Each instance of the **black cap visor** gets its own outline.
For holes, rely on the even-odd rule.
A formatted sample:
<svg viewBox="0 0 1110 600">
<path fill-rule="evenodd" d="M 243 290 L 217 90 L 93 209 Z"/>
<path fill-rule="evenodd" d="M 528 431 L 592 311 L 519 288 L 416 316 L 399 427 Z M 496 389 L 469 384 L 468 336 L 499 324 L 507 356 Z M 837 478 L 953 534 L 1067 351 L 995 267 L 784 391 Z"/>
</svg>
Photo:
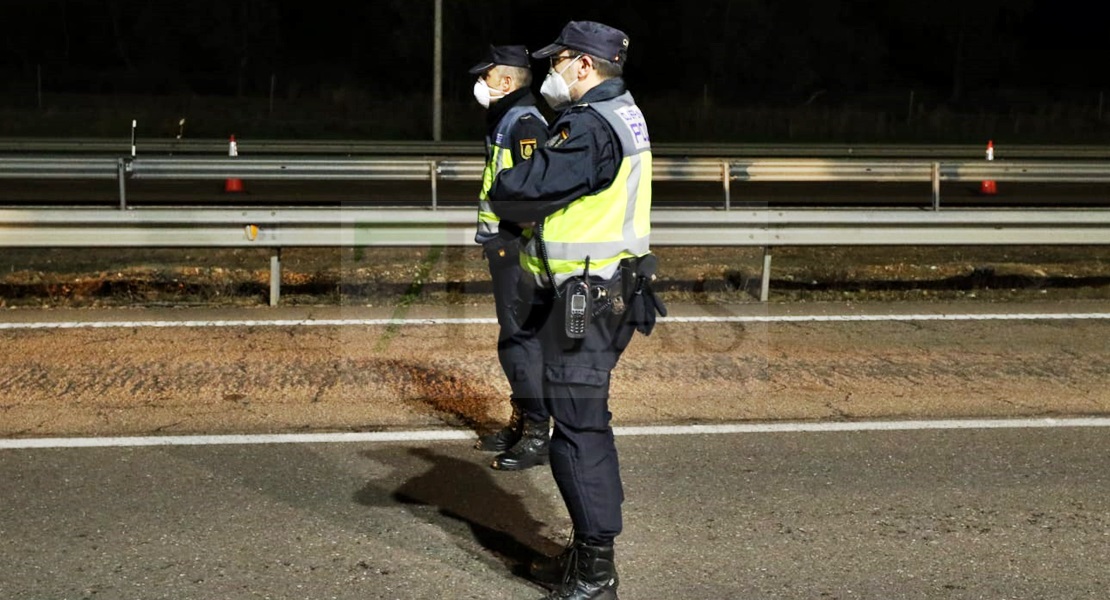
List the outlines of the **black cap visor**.
<svg viewBox="0 0 1110 600">
<path fill-rule="evenodd" d="M 482 74 L 488 71 L 494 67 L 497 63 L 486 61 L 479 63 L 470 68 L 468 72 L 471 74 L 478 75 Z"/>
<path fill-rule="evenodd" d="M 536 58 L 547 58 L 555 55 L 568 47 L 559 43 L 552 43 L 532 53 L 532 56 Z"/>
</svg>

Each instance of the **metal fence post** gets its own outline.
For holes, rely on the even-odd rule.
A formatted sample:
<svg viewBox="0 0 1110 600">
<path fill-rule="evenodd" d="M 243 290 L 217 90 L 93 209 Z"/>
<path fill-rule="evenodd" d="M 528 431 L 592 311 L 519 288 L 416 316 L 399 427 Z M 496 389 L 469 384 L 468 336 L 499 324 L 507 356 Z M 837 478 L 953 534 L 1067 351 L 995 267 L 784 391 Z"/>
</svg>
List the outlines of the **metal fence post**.
<svg viewBox="0 0 1110 600">
<path fill-rule="evenodd" d="M 765 246 L 764 248 L 763 263 L 761 281 L 760 302 L 767 302 L 769 298 L 770 276 L 771 268 L 772 250 L 772 246 Z"/>
<path fill-rule="evenodd" d="M 280 300 L 281 274 L 281 247 L 276 247 L 271 249 L 270 268 L 270 291 L 269 302 L 270 306 L 277 306 Z"/>
<path fill-rule="evenodd" d="M 940 207 L 940 166 L 939 162 L 933 162 L 931 172 L 932 194 L 932 205 L 934 211 L 939 211 Z"/>
<path fill-rule="evenodd" d="M 126 177 L 125 172 L 126 170 L 124 158 L 119 158 L 117 161 L 117 174 L 119 189 L 119 210 L 126 210 L 127 207 L 126 202 L 126 196 L 125 181 Z"/>
<path fill-rule="evenodd" d="M 725 204 L 724 209 L 729 212 L 730 209 L 730 181 L 731 179 L 730 174 L 731 170 L 729 161 L 722 161 L 723 181 L 723 187 L 725 199 Z"/>
<path fill-rule="evenodd" d="M 435 160 L 430 163 L 430 177 L 432 201 L 432 211 L 437 210 L 438 203 L 437 199 L 438 181 L 438 164 Z"/>
</svg>

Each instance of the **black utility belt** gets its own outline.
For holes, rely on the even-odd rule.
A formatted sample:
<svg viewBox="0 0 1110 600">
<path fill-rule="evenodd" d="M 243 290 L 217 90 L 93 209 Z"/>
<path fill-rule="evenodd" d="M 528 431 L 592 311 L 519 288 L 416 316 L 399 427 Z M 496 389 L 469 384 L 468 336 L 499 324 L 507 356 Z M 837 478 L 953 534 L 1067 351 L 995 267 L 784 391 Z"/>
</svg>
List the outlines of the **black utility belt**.
<svg viewBox="0 0 1110 600">
<path fill-rule="evenodd" d="M 605 280 L 593 277 L 590 277 L 587 286 L 590 291 L 592 299 L 597 300 L 601 300 L 622 295 L 622 279 L 619 273 L 612 278 Z M 567 290 L 579 283 L 585 282 L 584 278 L 580 276 L 574 276 L 563 282 L 559 289 L 559 296 L 565 296 Z"/>
</svg>

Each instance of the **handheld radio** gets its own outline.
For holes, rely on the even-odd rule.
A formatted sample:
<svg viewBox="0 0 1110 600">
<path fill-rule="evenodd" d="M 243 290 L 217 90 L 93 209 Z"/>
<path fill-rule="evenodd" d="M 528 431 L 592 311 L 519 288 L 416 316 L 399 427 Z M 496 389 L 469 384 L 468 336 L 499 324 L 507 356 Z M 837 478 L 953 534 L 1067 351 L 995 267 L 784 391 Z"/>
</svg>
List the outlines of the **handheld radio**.
<svg viewBox="0 0 1110 600">
<path fill-rule="evenodd" d="M 565 335 L 571 339 L 581 339 L 585 337 L 592 311 L 590 304 L 591 292 L 588 282 L 589 272 L 589 257 L 586 257 L 584 274 L 582 278 L 576 278 L 569 280 L 566 288 L 565 319 Z"/>
</svg>

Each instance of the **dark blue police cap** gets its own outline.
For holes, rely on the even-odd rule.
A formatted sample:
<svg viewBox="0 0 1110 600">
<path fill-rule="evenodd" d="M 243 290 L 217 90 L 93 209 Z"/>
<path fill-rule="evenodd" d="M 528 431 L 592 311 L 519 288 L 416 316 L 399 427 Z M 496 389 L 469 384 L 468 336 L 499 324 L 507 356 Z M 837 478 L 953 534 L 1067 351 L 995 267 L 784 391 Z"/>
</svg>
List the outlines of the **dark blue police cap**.
<svg viewBox="0 0 1110 600">
<path fill-rule="evenodd" d="M 498 65 L 530 68 L 529 52 L 524 45 L 514 45 L 496 46 L 490 45 L 488 50 L 482 61 L 470 68 L 468 73 L 475 74 L 481 74 Z"/>
<path fill-rule="evenodd" d="M 615 63 L 622 64 L 626 61 L 629 42 L 628 36 L 622 31 L 600 23 L 591 21 L 569 21 L 562 30 L 555 42 L 533 53 L 534 58 L 545 58 L 555 55 L 565 48 L 586 53 Z"/>
</svg>

